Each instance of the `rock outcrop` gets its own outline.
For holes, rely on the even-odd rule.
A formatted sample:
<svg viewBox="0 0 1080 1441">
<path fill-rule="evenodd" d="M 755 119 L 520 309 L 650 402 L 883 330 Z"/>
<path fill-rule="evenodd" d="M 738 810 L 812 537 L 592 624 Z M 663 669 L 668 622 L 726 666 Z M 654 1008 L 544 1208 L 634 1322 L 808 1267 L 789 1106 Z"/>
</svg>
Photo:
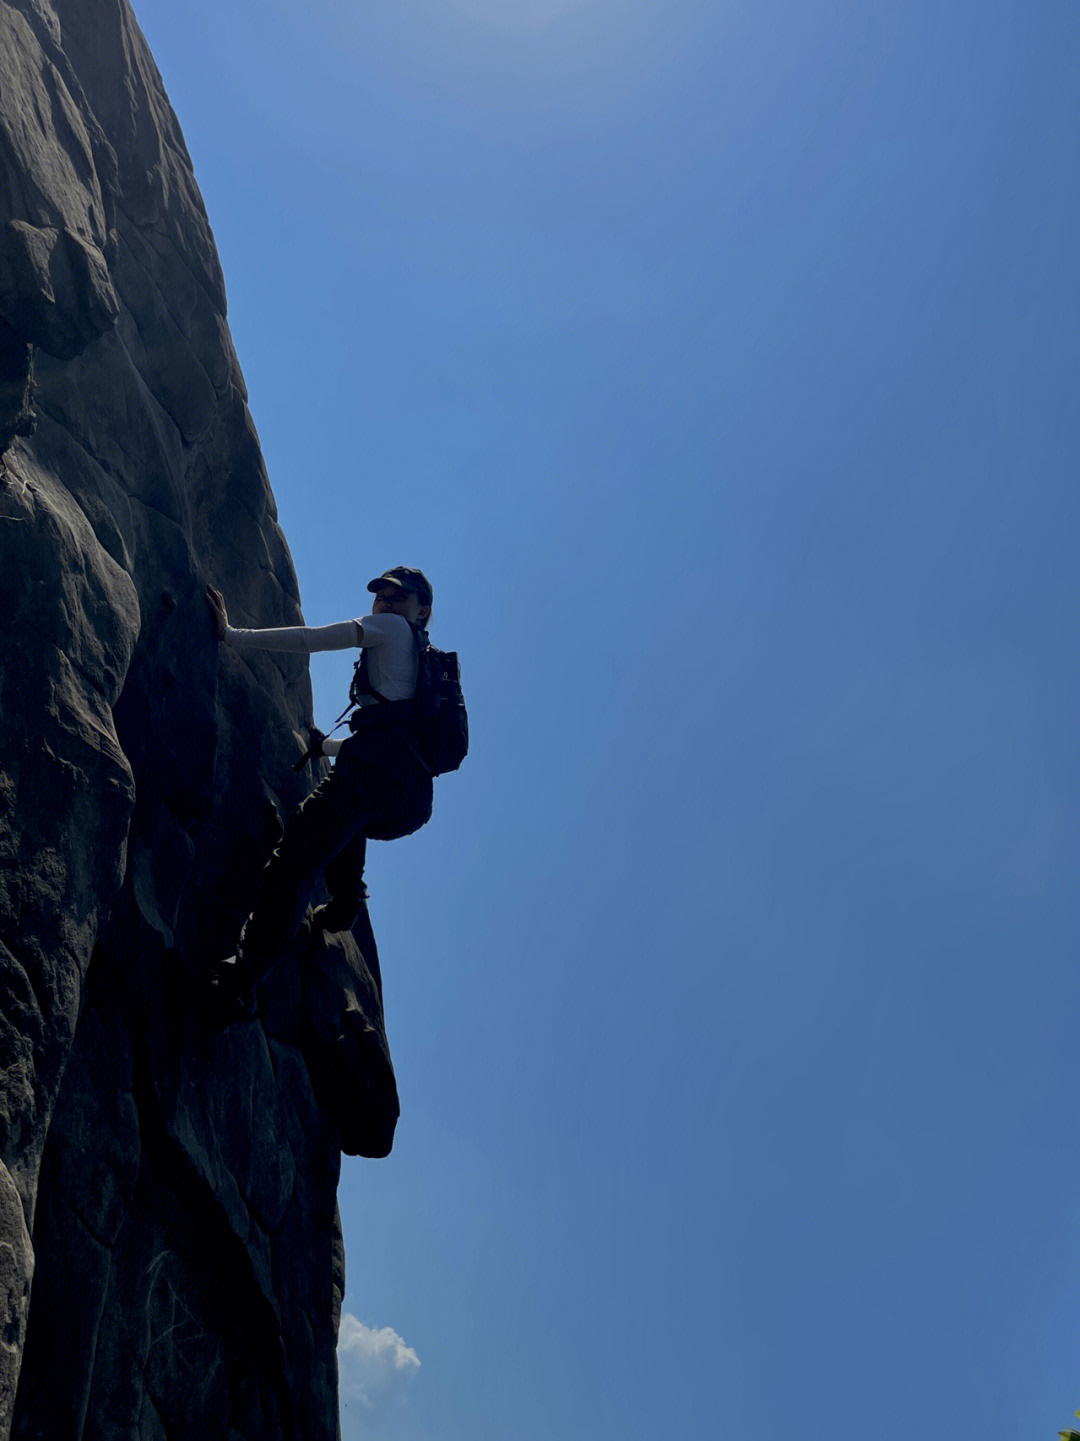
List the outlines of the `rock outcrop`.
<svg viewBox="0 0 1080 1441">
<path fill-rule="evenodd" d="M 229 335 L 221 270 L 182 136 L 127 0 L 0 0 L 0 714 L 0 1439 L 331 1438 L 338 1436 L 335 1343 L 344 1269 L 335 1198 L 341 1152 L 387 1154 L 398 1111 L 382 1019 L 377 957 L 365 909 L 351 931 L 327 937 L 313 928 L 262 984 L 258 1019 L 216 1031 L 203 1019 L 173 947 L 195 963 L 229 953 L 282 818 L 319 777 L 292 770 L 311 711 L 306 666 L 289 656 L 218 654 L 203 597 L 208 582 L 225 591 L 235 624 L 302 624 L 298 592 Z"/>
</svg>

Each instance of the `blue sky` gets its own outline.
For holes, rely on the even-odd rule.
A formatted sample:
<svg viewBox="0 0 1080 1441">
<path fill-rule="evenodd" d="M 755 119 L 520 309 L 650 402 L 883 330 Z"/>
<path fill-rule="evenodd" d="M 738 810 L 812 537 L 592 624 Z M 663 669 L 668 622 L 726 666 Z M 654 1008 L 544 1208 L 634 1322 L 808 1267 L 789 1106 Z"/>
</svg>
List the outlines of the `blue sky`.
<svg viewBox="0 0 1080 1441">
<path fill-rule="evenodd" d="M 1079 13 L 1073 3 L 912 5 L 521 0 L 140 3 L 136 7 L 187 138 L 224 264 L 234 337 L 310 623 L 362 614 L 366 578 L 392 563 L 420 564 L 435 582 L 434 641 L 461 653 L 474 749 L 461 773 L 439 781 L 434 821 L 413 839 L 373 849 L 369 875 L 403 1115 L 389 1160 L 345 1162 L 341 1191 L 349 1270 L 343 1361 L 344 1441 L 609 1441 L 725 1436 L 852 1441 L 878 1429 L 900 1436 L 1054 1437 L 1080 1405 L 1080 1131 L 1074 1057 L 1080 844 L 1077 617 L 1080 140 Z M 337 714 L 351 665 L 338 654 L 312 662 L 317 719 Z"/>
</svg>

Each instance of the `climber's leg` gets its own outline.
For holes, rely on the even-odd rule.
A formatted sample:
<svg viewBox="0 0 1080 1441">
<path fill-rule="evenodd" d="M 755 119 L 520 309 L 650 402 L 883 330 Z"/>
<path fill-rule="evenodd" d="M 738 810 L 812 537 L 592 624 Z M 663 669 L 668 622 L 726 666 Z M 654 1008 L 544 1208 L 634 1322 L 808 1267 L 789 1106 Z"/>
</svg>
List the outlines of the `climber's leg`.
<svg viewBox="0 0 1080 1441">
<path fill-rule="evenodd" d="M 340 772 L 336 767 L 287 819 L 281 841 L 264 868 L 255 905 L 243 929 L 239 954 L 244 973 L 254 983 L 295 938 L 320 875 L 358 836 L 362 838 L 366 816 L 362 768 L 350 767 Z"/>
<path fill-rule="evenodd" d="M 350 929 L 352 925 L 361 900 L 367 898 L 367 890 L 363 880 L 367 839 L 363 833 L 357 833 L 325 868 L 324 878 L 331 900 L 315 912 L 317 925 L 330 932 Z"/>
</svg>

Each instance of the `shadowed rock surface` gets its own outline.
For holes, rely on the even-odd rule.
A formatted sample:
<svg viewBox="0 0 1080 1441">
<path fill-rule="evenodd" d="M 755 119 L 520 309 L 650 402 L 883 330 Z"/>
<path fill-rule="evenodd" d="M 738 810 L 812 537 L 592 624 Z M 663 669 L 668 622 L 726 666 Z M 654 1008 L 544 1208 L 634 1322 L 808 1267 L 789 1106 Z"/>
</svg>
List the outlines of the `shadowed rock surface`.
<svg viewBox="0 0 1080 1441">
<path fill-rule="evenodd" d="M 363 908 L 351 932 L 327 937 L 311 928 L 260 989 L 259 1019 L 216 1032 L 205 1022 L 172 946 L 196 963 L 229 953 L 283 817 L 319 777 L 292 771 L 311 712 L 306 664 L 289 656 L 218 654 L 203 597 L 208 581 L 224 591 L 236 625 L 302 624 L 297 587 L 226 324 L 223 277 L 182 136 L 127 0 L 0 0 L 0 596 L 6 621 L 0 639 L 0 1438 L 330 1439 L 338 1435 L 335 1342 L 344 1275 L 335 1197 L 341 1152 L 386 1155 L 399 1109 L 382 1022 L 375 943 Z"/>
</svg>

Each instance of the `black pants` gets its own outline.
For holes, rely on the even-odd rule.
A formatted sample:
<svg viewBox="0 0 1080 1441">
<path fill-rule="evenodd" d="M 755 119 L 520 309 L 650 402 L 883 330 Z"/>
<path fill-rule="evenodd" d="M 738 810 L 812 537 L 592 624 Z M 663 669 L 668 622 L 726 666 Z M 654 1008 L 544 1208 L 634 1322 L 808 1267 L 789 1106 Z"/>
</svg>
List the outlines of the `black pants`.
<svg viewBox="0 0 1080 1441">
<path fill-rule="evenodd" d="M 417 831 L 431 817 L 433 782 L 398 728 L 376 722 L 344 741 L 332 771 L 288 817 L 280 843 L 263 870 L 257 902 L 243 929 L 239 958 L 249 978 L 256 981 L 294 940 L 319 877 L 325 873 L 336 913 L 351 918 L 358 906 L 367 838 L 391 840 Z"/>
</svg>

